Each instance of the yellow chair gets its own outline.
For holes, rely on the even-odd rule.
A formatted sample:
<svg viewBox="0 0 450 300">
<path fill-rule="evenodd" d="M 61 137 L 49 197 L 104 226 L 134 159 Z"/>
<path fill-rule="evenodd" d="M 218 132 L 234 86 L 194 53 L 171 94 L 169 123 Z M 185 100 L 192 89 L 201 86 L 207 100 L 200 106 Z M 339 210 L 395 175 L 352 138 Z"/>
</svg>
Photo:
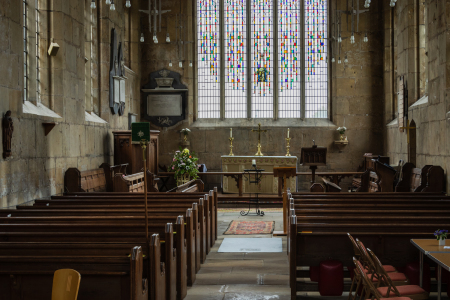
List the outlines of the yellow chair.
<svg viewBox="0 0 450 300">
<path fill-rule="evenodd" d="M 81 276 L 77 271 L 70 269 L 62 269 L 55 271 L 53 280 L 52 295 L 52 300 L 75 300 L 77 299 Z"/>
</svg>

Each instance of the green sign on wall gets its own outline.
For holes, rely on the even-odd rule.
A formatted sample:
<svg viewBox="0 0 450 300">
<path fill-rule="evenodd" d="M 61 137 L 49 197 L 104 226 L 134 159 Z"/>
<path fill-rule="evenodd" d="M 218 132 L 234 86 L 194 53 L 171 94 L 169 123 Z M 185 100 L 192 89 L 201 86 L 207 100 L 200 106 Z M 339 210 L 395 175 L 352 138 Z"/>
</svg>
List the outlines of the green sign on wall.
<svg viewBox="0 0 450 300">
<path fill-rule="evenodd" d="M 150 127 L 148 122 L 141 122 L 137 123 L 133 123 L 131 124 L 132 134 L 132 142 L 135 143 L 139 143 L 144 140 L 147 142 L 151 141 L 150 140 Z"/>
</svg>

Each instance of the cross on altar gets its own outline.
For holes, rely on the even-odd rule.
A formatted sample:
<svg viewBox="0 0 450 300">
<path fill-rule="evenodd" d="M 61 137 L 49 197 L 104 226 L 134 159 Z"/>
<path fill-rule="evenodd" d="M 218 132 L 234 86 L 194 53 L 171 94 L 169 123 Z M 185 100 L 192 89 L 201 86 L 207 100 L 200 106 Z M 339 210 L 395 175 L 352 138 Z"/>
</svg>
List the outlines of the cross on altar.
<svg viewBox="0 0 450 300">
<path fill-rule="evenodd" d="M 261 123 L 259 123 L 258 126 L 258 130 L 253 129 L 250 131 L 254 132 L 258 132 L 258 147 L 257 145 L 258 150 L 256 154 L 254 155 L 257 156 L 263 156 L 262 152 L 261 151 L 261 132 L 267 132 L 267 130 L 261 130 Z"/>
</svg>

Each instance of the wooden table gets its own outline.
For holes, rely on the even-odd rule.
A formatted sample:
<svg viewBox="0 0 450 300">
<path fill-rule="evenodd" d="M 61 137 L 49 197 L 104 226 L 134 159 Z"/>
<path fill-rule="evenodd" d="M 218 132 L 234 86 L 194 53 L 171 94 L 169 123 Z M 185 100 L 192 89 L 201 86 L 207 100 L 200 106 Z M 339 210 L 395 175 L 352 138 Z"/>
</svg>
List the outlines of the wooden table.
<svg viewBox="0 0 450 300">
<path fill-rule="evenodd" d="M 447 246 L 440 246 L 438 244 L 439 242 L 435 239 L 411 239 L 411 243 L 420 251 L 420 271 L 419 284 L 421 288 L 423 285 L 423 262 L 424 254 L 434 261 L 438 264 L 438 275 L 437 273 L 438 281 L 438 300 L 440 300 L 441 288 L 441 267 L 444 267 L 445 269 L 450 271 L 449 267 L 450 265 L 450 242 L 446 241 L 446 245 L 448 245 L 448 249 L 444 248 Z M 438 261 L 438 258 L 444 258 L 442 257 L 447 257 L 446 260 L 447 266 L 441 265 Z M 437 259 L 434 256 L 438 257 Z"/>
</svg>

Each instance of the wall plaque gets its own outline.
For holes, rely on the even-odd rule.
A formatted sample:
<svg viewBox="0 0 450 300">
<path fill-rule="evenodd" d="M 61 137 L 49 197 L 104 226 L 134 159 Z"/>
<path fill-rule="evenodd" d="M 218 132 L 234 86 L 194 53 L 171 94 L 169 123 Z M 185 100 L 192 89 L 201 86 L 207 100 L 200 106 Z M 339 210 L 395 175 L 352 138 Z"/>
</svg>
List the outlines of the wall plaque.
<svg viewBox="0 0 450 300">
<path fill-rule="evenodd" d="M 160 117 L 165 116 L 182 116 L 182 98 L 180 94 L 176 95 L 149 95 L 147 101 L 147 114 L 150 116 Z"/>
</svg>

